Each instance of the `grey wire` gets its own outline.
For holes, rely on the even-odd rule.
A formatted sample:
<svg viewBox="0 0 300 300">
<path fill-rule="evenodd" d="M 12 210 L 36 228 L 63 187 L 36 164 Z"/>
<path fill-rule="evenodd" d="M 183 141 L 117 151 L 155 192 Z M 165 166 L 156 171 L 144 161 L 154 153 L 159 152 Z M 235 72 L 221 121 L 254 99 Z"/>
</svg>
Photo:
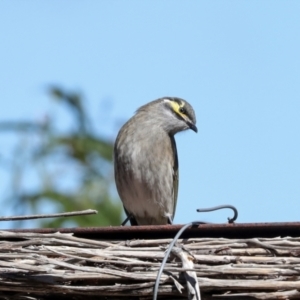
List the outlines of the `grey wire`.
<svg viewBox="0 0 300 300">
<path fill-rule="evenodd" d="M 161 264 L 157 275 L 155 284 L 153 292 L 153 300 L 156 300 L 157 298 L 158 291 L 160 279 L 164 268 L 168 258 L 175 244 L 181 235 L 189 226 L 193 226 L 203 224 L 203 222 L 195 221 L 197 222 L 191 222 L 183 226 L 176 235 L 170 244 L 166 252 L 163 260 Z M 234 206 L 230 205 L 222 205 L 214 207 L 203 209 L 197 209 L 197 212 L 209 212 L 221 209 L 228 208 L 232 209 L 234 211 L 234 215 L 232 219 L 228 218 L 228 223 L 232 223 L 236 220 L 238 216 L 238 212 L 236 208 Z"/>
<path fill-rule="evenodd" d="M 228 223 L 234 223 L 232 222 L 236 221 L 237 217 L 238 217 L 238 213 L 237 209 L 233 206 L 231 205 L 227 205 L 227 204 L 225 205 L 221 205 L 209 208 L 197 209 L 197 212 L 209 212 L 222 209 L 227 208 L 232 209 L 234 213 L 234 215 L 232 219 L 228 218 Z"/>
<path fill-rule="evenodd" d="M 157 298 L 158 289 L 161 276 L 163 270 L 165 266 L 167 260 L 170 254 L 172 249 L 180 236 L 189 226 L 199 225 L 203 222 L 192 222 L 183 226 L 176 235 L 170 244 L 167 250 L 158 272 L 154 288 L 153 295 L 153 300 L 156 300 Z"/>
</svg>

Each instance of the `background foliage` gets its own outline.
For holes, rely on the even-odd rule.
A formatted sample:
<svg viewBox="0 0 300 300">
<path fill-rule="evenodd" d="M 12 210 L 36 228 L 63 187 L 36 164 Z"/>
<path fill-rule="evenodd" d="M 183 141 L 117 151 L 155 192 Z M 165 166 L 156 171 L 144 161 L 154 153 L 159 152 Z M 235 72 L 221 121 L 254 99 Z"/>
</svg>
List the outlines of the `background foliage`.
<svg viewBox="0 0 300 300">
<path fill-rule="evenodd" d="M 9 178 L 9 191 L 5 200 L 6 209 L 16 215 L 72 211 L 88 209 L 97 209 L 98 215 L 67 218 L 43 219 L 36 224 L 40 227 L 95 226 L 120 225 L 122 216 L 122 207 L 120 202 L 114 194 L 113 183 L 114 185 L 112 162 L 113 142 L 96 134 L 92 121 L 85 108 L 80 93 L 68 92 L 56 86 L 49 89 L 49 95 L 61 104 L 61 109 L 65 109 L 72 122 L 71 128 L 56 128 L 55 119 L 51 115 L 40 122 L 26 121 L 6 121 L 0 122 L 0 133 L 18 136 L 9 158 L 1 156 L 1 166 L 6 167 Z M 23 222 L 16 222 L 11 226 L 18 227 L 24 227 Z"/>
</svg>

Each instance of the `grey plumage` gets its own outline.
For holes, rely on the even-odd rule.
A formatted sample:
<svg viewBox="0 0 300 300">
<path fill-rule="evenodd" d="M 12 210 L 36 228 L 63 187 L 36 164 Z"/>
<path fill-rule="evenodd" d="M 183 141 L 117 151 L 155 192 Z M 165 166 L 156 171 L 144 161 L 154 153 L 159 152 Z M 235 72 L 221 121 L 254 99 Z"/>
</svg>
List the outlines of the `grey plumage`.
<svg viewBox="0 0 300 300">
<path fill-rule="evenodd" d="M 176 146 L 174 135 L 178 132 L 190 128 L 197 132 L 195 112 L 189 103 L 182 99 L 178 98 L 165 97 L 151 102 L 139 108 L 136 113 L 120 130 L 115 143 L 114 150 L 115 179 L 118 192 L 124 206 L 126 213 L 132 216 L 131 225 L 149 225 L 168 224 L 168 220 L 173 220 L 175 212 L 176 206 L 178 186 L 178 162 Z"/>
</svg>

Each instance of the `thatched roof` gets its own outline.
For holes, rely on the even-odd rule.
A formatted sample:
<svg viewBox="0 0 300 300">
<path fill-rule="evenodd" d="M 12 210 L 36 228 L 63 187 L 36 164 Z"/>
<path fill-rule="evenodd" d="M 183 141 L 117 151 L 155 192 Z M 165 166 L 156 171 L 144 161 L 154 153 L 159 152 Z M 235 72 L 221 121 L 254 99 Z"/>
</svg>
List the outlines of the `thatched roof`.
<svg viewBox="0 0 300 300">
<path fill-rule="evenodd" d="M 125 297 L 132 299 L 152 299 L 154 285 L 158 270 L 165 255 L 165 251 L 172 239 L 163 237 L 163 231 L 167 235 L 180 226 L 162 226 L 158 229 L 140 228 L 115 228 L 72 230 L 59 230 L 67 232 L 75 232 L 75 236 L 71 233 L 59 233 L 52 229 L 41 233 L 37 230 L 22 232 L 0 231 L 0 299 L 61 299 L 121 299 Z M 300 263 L 300 223 L 276 224 L 283 231 L 290 227 L 290 235 L 282 236 L 264 237 L 263 230 L 261 236 L 253 237 L 249 225 L 204 225 L 190 230 L 185 239 L 179 241 L 178 246 L 184 246 L 183 251 L 193 258 L 192 269 L 182 269 L 182 262 L 177 256 L 170 255 L 161 278 L 158 295 L 158 299 L 187 299 L 186 281 L 184 275 L 186 271 L 194 271 L 197 277 L 202 299 L 285 299 L 300 298 L 300 283 L 299 279 Z M 214 236 L 218 226 L 221 232 L 228 229 L 232 234 L 231 238 Z M 143 230 L 152 234 L 157 231 L 157 238 L 141 239 Z M 122 239 L 122 233 L 135 232 L 139 238 Z M 106 235 L 111 231 L 112 238 L 103 239 L 103 231 Z M 241 229 L 247 227 L 247 234 L 240 236 Z M 208 237 L 210 227 L 214 229 L 210 232 L 212 237 Z M 263 229 L 269 224 L 261 224 Z M 253 226 L 254 230 L 257 234 L 257 227 Z M 119 239 L 116 238 L 119 231 Z"/>
</svg>

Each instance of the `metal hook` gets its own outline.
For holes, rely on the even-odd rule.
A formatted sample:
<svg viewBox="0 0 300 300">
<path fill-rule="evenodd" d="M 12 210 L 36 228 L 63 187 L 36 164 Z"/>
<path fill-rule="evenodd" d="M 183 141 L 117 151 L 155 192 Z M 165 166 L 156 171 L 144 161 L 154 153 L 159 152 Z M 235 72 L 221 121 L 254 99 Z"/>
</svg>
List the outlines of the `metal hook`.
<svg viewBox="0 0 300 300">
<path fill-rule="evenodd" d="M 197 212 L 209 212 L 226 208 L 232 209 L 234 213 L 234 214 L 233 218 L 228 218 L 228 223 L 234 223 L 234 220 L 235 222 L 238 216 L 238 212 L 236 208 L 234 206 L 230 205 L 220 205 L 218 206 L 217 206 L 209 208 L 197 209 Z"/>
</svg>

